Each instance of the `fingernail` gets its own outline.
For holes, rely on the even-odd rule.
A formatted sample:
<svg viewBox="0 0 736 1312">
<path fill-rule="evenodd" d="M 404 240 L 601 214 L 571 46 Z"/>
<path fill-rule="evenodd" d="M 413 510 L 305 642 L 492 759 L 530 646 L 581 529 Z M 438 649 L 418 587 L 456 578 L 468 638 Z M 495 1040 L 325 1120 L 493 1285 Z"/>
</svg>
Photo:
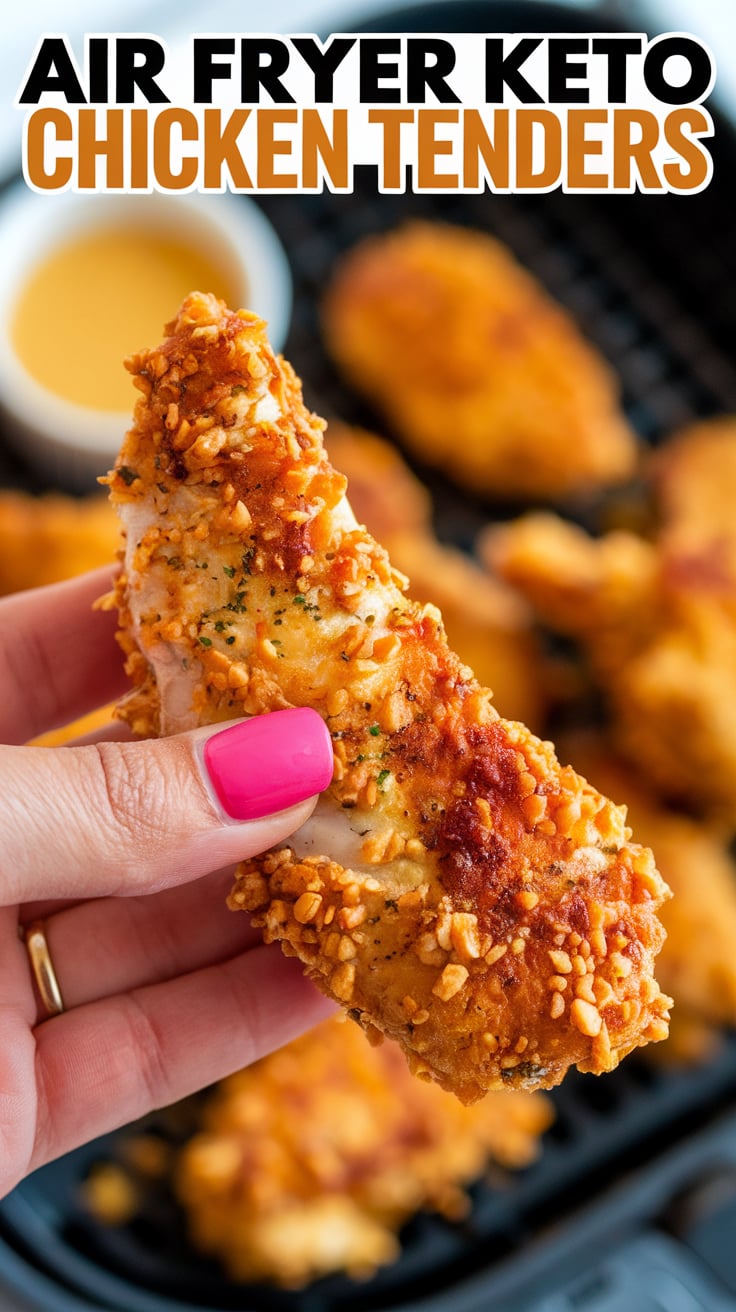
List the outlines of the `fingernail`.
<svg viewBox="0 0 736 1312">
<path fill-rule="evenodd" d="M 323 791 L 333 779 L 333 750 L 329 732 L 324 722 L 316 712 L 308 708 L 294 708 L 259 716 L 232 726 L 210 737 L 204 745 L 203 758 L 212 786 L 223 809 L 230 818 L 240 821 L 255 820 L 286 809 Z"/>
</svg>

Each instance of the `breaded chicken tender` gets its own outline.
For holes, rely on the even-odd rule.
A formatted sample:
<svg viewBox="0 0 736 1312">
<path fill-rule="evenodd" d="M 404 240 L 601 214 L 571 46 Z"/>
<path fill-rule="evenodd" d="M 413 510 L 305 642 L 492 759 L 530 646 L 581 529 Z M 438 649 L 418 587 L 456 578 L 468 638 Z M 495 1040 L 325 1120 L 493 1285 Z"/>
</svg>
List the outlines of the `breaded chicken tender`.
<svg viewBox="0 0 736 1312">
<path fill-rule="evenodd" d="M 48 494 L 38 498 L 19 491 L 0 492 L 0 593 L 9 593 L 61 581 L 115 560 L 119 544 L 119 525 L 107 499 L 98 495 L 77 499 L 60 494 Z"/>
<path fill-rule="evenodd" d="M 533 604 L 545 625 L 579 641 L 595 683 L 605 694 L 618 747 L 665 797 L 705 813 L 718 815 L 732 825 L 736 815 L 736 698 L 733 691 L 736 666 L 736 538 L 721 534 L 715 519 L 716 536 L 709 537 L 705 520 L 695 534 L 680 521 L 653 543 L 625 531 L 594 539 L 575 526 L 552 515 L 530 515 L 486 534 L 480 548 L 489 565 Z"/>
<path fill-rule="evenodd" d="M 413 1071 L 472 1101 L 494 1087 L 552 1087 L 572 1064 L 593 1073 L 612 1069 L 630 1049 L 666 1036 L 668 1002 L 652 976 L 663 933 L 657 912 L 667 892 L 649 851 L 631 843 L 623 812 L 556 759 L 552 745 L 498 716 L 487 693 L 448 647 L 439 610 L 410 601 L 384 550 L 357 524 L 345 496 L 345 479 L 332 468 L 323 450 L 321 421 L 306 410 L 292 368 L 272 354 L 261 322 L 246 311 L 231 313 L 212 296 L 194 294 L 185 301 L 163 345 L 128 362 L 143 394 L 109 485 L 127 532 L 124 568 L 116 593 L 128 669 L 137 686 L 120 712 L 137 732 L 167 734 L 202 724 L 296 705 L 313 707 L 325 718 L 335 745 L 335 779 L 308 822 L 284 846 L 241 865 L 230 902 L 303 963 L 309 976 L 371 1034 L 382 1033 L 402 1044 Z"/>
<path fill-rule="evenodd" d="M 534 633 L 530 609 L 510 588 L 493 579 L 463 552 L 439 542 L 432 529 L 430 496 L 393 447 L 374 434 L 339 424 L 330 424 L 325 435 L 330 460 L 348 479 L 350 502 L 356 516 L 388 551 L 394 565 L 410 578 L 412 594 L 419 602 L 432 602 L 440 608 L 450 644 L 463 662 L 471 667 L 480 683 L 492 690 L 495 706 L 505 718 L 521 720 L 535 728 L 542 723 L 544 696 L 543 660 Z"/>
<path fill-rule="evenodd" d="M 219 1259 L 236 1280 L 267 1279 L 293 1287 L 339 1269 L 363 1278 L 399 1255 L 396 1231 L 415 1211 L 427 1206 L 455 1220 L 468 1211 L 463 1187 L 481 1175 L 490 1157 L 510 1168 L 527 1166 L 538 1153 L 539 1137 L 552 1121 L 552 1107 L 540 1094 L 495 1093 L 468 1109 L 436 1086 L 413 1079 L 395 1044 L 372 1047 L 356 1027 L 331 1019 L 287 1047 L 223 1082 L 208 1101 L 201 1131 L 182 1149 L 177 1170 L 177 1193 L 186 1210 L 194 1246 Z"/>
<path fill-rule="evenodd" d="M 415 222 L 395 232 L 366 239 L 339 263 L 324 304 L 324 329 L 328 349 L 349 380 L 388 419 L 397 436 L 423 461 L 446 471 L 462 486 L 496 497 L 562 498 L 626 479 L 635 468 L 636 441 L 620 410 L 618 385 L 611 370 L 566 314 L 500 242 L 485 234 L 447 225 Z"/>
<path fill-rule="evenodd" d="M 651 461 L 651 474 L 655 489 L 659 511 L 669 539 L 676 537 L 679 543 L 697 544 L 705 539 L 710 542 L 726 539 L 732 541 L 736 538 L 736 516 L 733 511 L 736 494 L 736 416 L 722 416 L 688 426 L 675 435 L 658 450 Z"/>
<path fill-rule="evenodd" d="M 729 852 L 728 833 L 664 807 L 636 774 L 608 749 L 605 742 L 590 735 L 565 741 L 564 749 L 577 769 L 593 778 L 613 797 L 626 804 L 628 817 L 640 838 L 652 847 L 658 865 L 674 896 L 662 909 L 662 919 L 667 935 L 657 966 L 661 984 L 674 997 L 677 1026 L 667 1043 L 657 1050 L 657 1056 L 673 1055 L 676 1059 L 700 1055 L 715 1026 L 736 1024 L 736 866 Z"/>
<path fill-rule="evenodd" d="M 359 522 L 364 522 L 374 536 L 383 543 L 399 536 L 416 537 L 425 540 L 434 536 L 432 524 L 432 499 L 429 491 L 413 473 L 394 445 L 376 434 L 361 428 L 332 421 L 325 430 L 325 443 L 329 460 L 346 475 L 350 490 L 350 503 Z"/>
</svg>

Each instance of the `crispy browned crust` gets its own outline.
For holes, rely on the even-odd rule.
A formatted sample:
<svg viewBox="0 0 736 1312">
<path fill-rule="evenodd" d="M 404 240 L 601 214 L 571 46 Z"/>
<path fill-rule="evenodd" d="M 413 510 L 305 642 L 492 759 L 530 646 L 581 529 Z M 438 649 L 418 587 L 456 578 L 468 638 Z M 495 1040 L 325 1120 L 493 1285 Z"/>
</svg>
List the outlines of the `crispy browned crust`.
<svg viewBox="0 0 736 1312">
<path fill-rule="evenodd" d="M 601 356 L 584 340 L 573 320 L 515 260 L 508 249 L 486 234 L 448 225 L 414 222 L 395 232 L 365 239 L 339 263 L 324 303 L 325 334 L 330 351 L 350 381 L 383 411 L 399 438 L 424 461 L 447 471 L 460 483 L 493 496 L 557 498 L 628 478 L 636 463 L 636 441 L 620 410 L 617 380 Z"/>
<path fill-rule="evenodd" d="M 653 978 L 653 960 L 664 938 L 657 911 L 667 891 L 648 851 L 630 842 L 623 815 L 520 724 L 501 720 L 470 671 L 449 651 L 438 610 L 408 601 L 385 553 L 363 528 L 350 528 L 337 514 L 346 483 L 324 457 L 321 422 L 305 410 L 293 371 L 268 348 L 262 323 L 244 312 L 232 314 L 212 297 L 188 297 L 163 346 L 130 362 L 143 395 L 110 483 L 116 505 L 155 508 L 154 521 L 129 556 L 129 576 L 117 586 L 124 642 L 137 692 L 121 712 L 138 731 L 157 731 L 159 707 L 151 659 L 163 641 L 192 681 L 192 722 L 206 722 L 298 704 L 312 706 L 325 717 L 335 743 L 335 777 L 325 803 L 336 840 L 359 827 L 359 861 L 346 870 L 326 853 L 300 860 L 288 846 L 242 864 L 230 902 L 304 963 L 309 975 L 371 1032 L 380 1031 L 402 1044 L 413 1070 L 470 1101 L 494 1087 L 551 1087 L 571 1065 L 594 1072 L 609 1070 L 632 1048 L 666 1036 L 668 1003 Z M 281 413 L 266 423 L 242 411 L 265 382 Z M 157 608 L 145 609 L 147 581 L 157 584 Z M 137 628 L 133 628 L 132 595 L 139 588 Z"/>
<path fill-rule="evenodd" d="M 636 832 L 652 847 L 661 870 L 674 895 L 661 912 L 667 935 L 657 966 L 661 985 L 674 997 L 678 1030 L 656 1054 L 678 1060 L 696 1058 L 709 1049 L 705 1037 L 715 1026 L 736 1024 L 736 866 L 729 851 L 730 833 L 664 806 L 650 791 L 640 777 L 609 749 L 605 741 L 588 734 L 567 739 L 564 746 L 577 768 L 597 779 L 610 795 L 625 803 Z"/>
</svg>

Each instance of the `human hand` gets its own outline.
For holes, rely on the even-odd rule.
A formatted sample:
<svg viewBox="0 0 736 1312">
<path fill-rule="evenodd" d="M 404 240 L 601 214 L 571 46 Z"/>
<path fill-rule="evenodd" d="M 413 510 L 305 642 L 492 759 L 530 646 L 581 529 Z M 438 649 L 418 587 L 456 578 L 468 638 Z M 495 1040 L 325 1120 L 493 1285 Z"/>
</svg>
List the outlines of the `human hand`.
<svg viewBox="0 0 736 1312">
<path fill-rule="evenodd" d="M 293 963 L 265 945 L 243 916 L 228 913 L 224 900 L 232 878 L 227 866 L 283 840 L 306 820 L 333 770 L 330 734 L 314 711 L 296 710 L 153 741 L 125 741 L 122 725 L 111 728 L 107 741 L 52 748 L 17 745 L 119 695 L 127 687 L 111 614 L 91 611 L 92 601 L 110 586 L 111 571 L 102 569 L 80 579 L 0 600 L 0 743 L 0 794 L 0 1197 L 32 1170 L 65 1151 L 228 1074 L 288 1041 L 331 1009 Z M 36 988 L 23 930 L 40 919 L 65 1009 L 50 1018 Z"/>
</svg>

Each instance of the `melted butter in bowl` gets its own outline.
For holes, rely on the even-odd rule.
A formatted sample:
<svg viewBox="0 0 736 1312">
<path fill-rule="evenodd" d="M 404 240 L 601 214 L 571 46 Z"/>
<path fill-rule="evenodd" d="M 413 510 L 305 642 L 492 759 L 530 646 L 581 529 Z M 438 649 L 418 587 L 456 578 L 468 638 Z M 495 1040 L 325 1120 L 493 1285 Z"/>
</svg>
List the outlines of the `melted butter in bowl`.
<svg viewBox="0 0 736 1312">
<path fill-rule="evenodd" d="M 19 183 L 0 205 L 0 307 L 0 401 L 4 433 L 50 484 L 76 490 L 92 489 L 98 476 L 110 467 L 131 417 L 137 393 L 122 363 L 125 357 L 161 338 L 162 329 L 191 290 L 212 291 L 232 305 L 253 310 L 266 320 L 277 350 L 285 339 L 290 317 L 291 289 L 287 258 L 272 228 L 256 204 L 247 198 L 213 195 L 149 195 L 116 197 L 66 193 L 54 197 L 33 194 Z"/>
</svg>

